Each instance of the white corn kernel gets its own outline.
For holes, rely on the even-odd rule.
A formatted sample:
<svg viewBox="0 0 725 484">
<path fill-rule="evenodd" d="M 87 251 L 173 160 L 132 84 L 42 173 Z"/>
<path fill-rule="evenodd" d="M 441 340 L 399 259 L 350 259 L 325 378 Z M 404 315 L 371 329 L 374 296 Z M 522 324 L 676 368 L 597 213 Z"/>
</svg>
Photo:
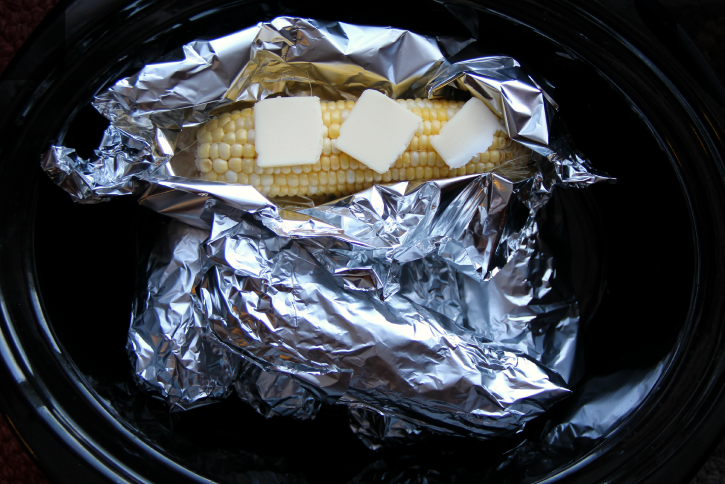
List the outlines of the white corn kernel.
<svg viewBox="0 0 725 484">
<path fill-rule="evenodd" d="M 224 174 L 229 169 L 227 161 L 219 158 L 213 160 L 213 169 L 216 173 L 220 174 Z"/>
<path fill-rule="evenodd" d="M 210 148 L 210 143 L 205 143 L 200 145 L 197 151 L 197 157 L 201 159 L 208 158 L 209 158 Z"/>
<path fill-rule="evenodd" d="M 229 144 L 222 142 L 218 144 L 218 157 L 225 160 L 229 160 L 231 157 L 231 148 Z"/>
<path fill-rule="evenodd" d="M 198 160 L 197 165 L 199 170 L 203 173 L 207 173 L 213 170 L 213 166 L 211 160 L 207 158 L 206 158 Z"/>
<path fill-rule="evenodd" d="M 223 141 L 224 131 L 221 127 L 218 127 L 211 132 L 212 136 L 212 140 L 217 143 Z"/>
</svg>

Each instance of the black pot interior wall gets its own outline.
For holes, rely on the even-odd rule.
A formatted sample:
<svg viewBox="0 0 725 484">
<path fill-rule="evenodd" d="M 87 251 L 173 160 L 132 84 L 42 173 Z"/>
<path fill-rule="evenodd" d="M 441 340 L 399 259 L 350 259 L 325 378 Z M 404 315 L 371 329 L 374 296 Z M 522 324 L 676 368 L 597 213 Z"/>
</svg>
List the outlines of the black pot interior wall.
<svg viewBox="0 0 725 484">
<path fill-rule="evenodd" d="M 594 166 L 620 179 L 616 185 L 593 186 L 586 194 L 561 194 L 559 203 L 569 204 L 572 220 L 580 224 L 579 237 L 571 240 L 573 251 L 569 262 L 578 266 L 577 285 L 588 321 L 585 333 L 586 379 L 623 369 L 648 367 L 666 357 L 674 346 L 688 312 L 693 278 L 693 244 L 687 204 L 675 170 L 646 125 L 618 92 L 589 65 L 530 28 L 471 7 L 448 7 L 436 2 L 371 2 L 353 12 L 325 2 L 243 2 L 202 15 L 204 4 L 195 9 L 196 17 L 181 14 L 152 29 L 152 20 L 140 20 L 128 37 L 136 42 L 149 39 L 141 50 L 121 42 L 108 47 L 109 60 L 98 77 L 76 77 L 82 88 L 73 102 L 83 107 L 70 117 L 59 141 L 90 157 L 107 123 L 87 105 L 94 90 L 197 37 L 213 38 L 279 15 L 331 18 L 359 24 L 391 25 L 429 34 L 465 36 L 478 32 L 477 53 L 511 55 L 546 80 L 579 149 L 590 158 Z M 119 414 L 146 439 L 195 472 L 215 479 L 232 481 L 235 475 L 259 471 L 261 482 L 277 473 L 281 482 L 331 482 L 346 482 L 358 476 L 359 482 L 381 482 L 396 475 L 423 476 L 435 482 L 480 482 L 500 464 L 502 453 L 519 442 L 484 443 L 466 439 L 436 438 L 417 446 L 376 453 L 365 448 L 349 431 L 344 408 L 326 407 L 314 422 L 262 418 L 234 396 L 220 403 L 169 416 L 164 403 L 142 394 L 126 395 L 124 388 L 133 389 L 125 344 L 138 261 L 143 261 L 144 243 L 165 220 L 140 208 L 129 197 L 89 207 L 75 204 L 39 172 L 35 216 L 34 250 L 39 289 L 46 314 L 62 347 L 103 398 L 111 402 Z M 568 401 L 564 401 L 520 437 L 536 439 L 543 425 L 566 414 Z M 605 269 L 608 282 L 600 306 L 592 295 Z M 153 19 L 159 7 L 148 4 L 146 17 Z M 654 303 L 665 291 L 669 297 L 667 306 Z M 86 54 L 69 52 L 67 65 Z M 651 241 L 666 234 L 666 243 Z"/>
</svg>

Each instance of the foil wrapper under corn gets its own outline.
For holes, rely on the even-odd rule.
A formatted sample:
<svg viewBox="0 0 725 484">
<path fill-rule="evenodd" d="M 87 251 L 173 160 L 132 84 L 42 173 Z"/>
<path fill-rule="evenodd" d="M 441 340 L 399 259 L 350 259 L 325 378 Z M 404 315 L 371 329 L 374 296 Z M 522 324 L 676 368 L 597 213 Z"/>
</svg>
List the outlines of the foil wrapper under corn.
<svg viewBox="0 0 725 484">
<path fill-rule="evenodd" d="M 540 235 L 536 215 L 557 189 L 584 186 L 611 179 L 593 170 L 568 142 L 554 102 L 513 58 L 499 57 L 476 58 L 452 64 L 446 60 L 473 40 L 429 37 L 402 30 L 291 18 L 278 18 L 220 39 L 183 46 L 184 60 L 149 65 L 95 97 L 94 106 L 112 122 L 93 161 L 80 160 L 69 147 L 53 146 L 41 163 L 50 176 L 79 202 L 93 203 L 117 195 L 136 193 L 141 204 L 175 219 L 156 240 L 135 304 L 127 348 L 139 383 L 164 395 L 175 409 L 187 409 L 226 397 L 232 390 L 266 416 L 313 417 L 322 402 L 349 405 L 352 429 L 373 449 L 391 442 L 411 442 L 429 432 L 485 438 L 511 435 L 567 395 L 577 376 L 580 316 L 572 291 L 557 290 L 567 279 L 558 277 L 556 262 Z M 441 97 L 464 91 L 483 100 L 503 119 L 510 138 L 533 149 L 529 177 L 515 182 L 492 173 L 435 181 L 378 185 L 355 195 L 325 203 L 300 197 L 271 202 L 251 187 L 187 178 L 194 170 L 188 161 L 195 127 L 209 119 L 211 110 L 236 102 L 256 101 L 271 95 L 316 95 L 324 99 L 355 99 L 366 88 L 378 89 L 393 97 Z"/>
</svg>

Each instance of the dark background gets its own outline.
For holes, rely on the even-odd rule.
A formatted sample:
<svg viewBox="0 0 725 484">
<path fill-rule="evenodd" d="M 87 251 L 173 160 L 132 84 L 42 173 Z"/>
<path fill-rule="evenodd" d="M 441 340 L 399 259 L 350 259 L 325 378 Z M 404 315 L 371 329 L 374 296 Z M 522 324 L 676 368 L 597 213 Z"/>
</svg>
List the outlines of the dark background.
<svg viewBox="0 0 725 484">
<path fill-rule="evenodd" d="M 704 84 L 715 82 L 724 85 L 725 75 L 725 0 L 659 0 L 670 20 L 678 24 L 694 45 L 695 49 L 701 53 L 712 71 L 709 76 L 701 71 L 693 71 L 693 75 Z M 58 4 L 60 0 L 0 0 L 0 75 L 23 43 L 51 8 Z M 22 443 L 22 439 L 17 439 L 6 421 L 0 417 L 0 484 L 23 483 L 44 483 L 48 482 L 36 466 Z M 725 441 L 723 441 L 693 480 L 691 484 L 718 483 L 725 482 Z M 672 39 L 674 52 L 683 65 L 687 65 L 691 59 L 691 53 L 680 48 L 672 31 L 665 34 Z M 57 8 L 63 8 L 62 2 Z"/>
</svg>

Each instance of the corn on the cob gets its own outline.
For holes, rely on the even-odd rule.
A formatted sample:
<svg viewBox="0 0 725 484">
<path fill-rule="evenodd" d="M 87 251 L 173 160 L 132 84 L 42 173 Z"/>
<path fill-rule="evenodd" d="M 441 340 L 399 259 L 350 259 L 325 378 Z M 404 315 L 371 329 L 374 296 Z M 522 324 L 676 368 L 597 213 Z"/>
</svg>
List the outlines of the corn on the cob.
<svg viewBox="0 0 725 484">
<path fill-rule="evenodd" d="M 324 135 L 323 151 L 318 163 L 288 167 L 263 168 L 256 165 L 254 118 L 253 107 L 222 114 L 201 127 L 197 135 L 198 143 L 196 162 L 201 178 L 212 181 L 216 180 L 251 185 L 268 197 L 299 195 L 328 195 L 343 196 L 368 188 L 377 183 L 439 179 L 493 171 L 510 161 L 527 157 L 529 150 L 511 141 L 503 130 L 497 132 L 491 147 L 486 151 L 476 155 L 465 165 L 457 169 L 450 169 L 429 143 L 430 136 L 435 136 L 446 123 L 459 111 L 465 102 L 409 99 L 396 101 L 423 118 L 407 150 L 385 174 L 378 173 L 335 148 L 340 128 L 356 103 L 351 101 L 321 102 Z"/>
</svg>

